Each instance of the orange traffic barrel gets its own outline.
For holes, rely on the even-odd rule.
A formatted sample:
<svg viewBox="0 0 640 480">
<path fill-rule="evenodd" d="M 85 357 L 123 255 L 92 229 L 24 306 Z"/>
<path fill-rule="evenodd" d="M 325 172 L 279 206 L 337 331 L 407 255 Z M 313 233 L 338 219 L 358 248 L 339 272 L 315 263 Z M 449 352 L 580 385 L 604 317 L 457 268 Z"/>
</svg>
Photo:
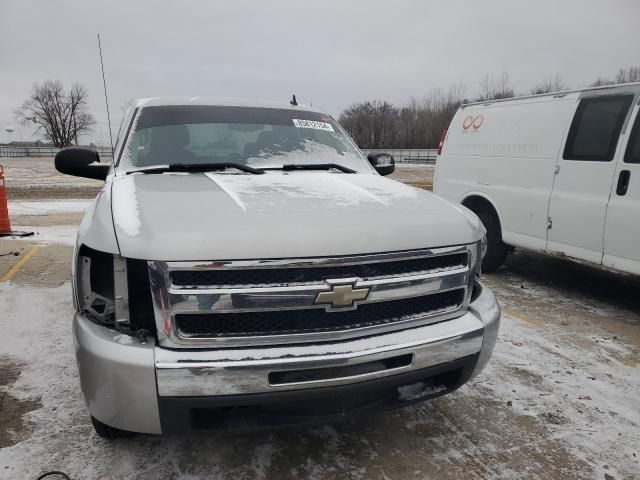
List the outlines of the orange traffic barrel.
<svg viewBox="0 0 640 480">
<path fill-rule="evenodd" d="M 28 232 L 12 231 L 8 211 L 8 199 L 6 191 L 6 187 L 3 168 L 0 164 L 0 237 L 7 236 L 26 236 L 33 235 L 33 232 Z"/>
</svg>

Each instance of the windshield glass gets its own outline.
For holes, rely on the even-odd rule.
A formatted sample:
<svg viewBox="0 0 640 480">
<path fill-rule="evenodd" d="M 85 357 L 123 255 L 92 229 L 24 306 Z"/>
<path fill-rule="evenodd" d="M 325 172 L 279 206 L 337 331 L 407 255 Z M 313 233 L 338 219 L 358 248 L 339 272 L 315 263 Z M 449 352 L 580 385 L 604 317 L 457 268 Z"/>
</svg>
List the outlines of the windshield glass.
<svg viewBox="0 0 640 480">
<path fill-rule="evenodd" d="M 288 109 L 218 106 L 150 106 L 141 110 L 122 156 L 120 165 L 129 170 L 165 164 L 195 164 L 235 162 L 257 168 L 278 167 L 287 164 L 304 164 L 335 163 L 358 171 L 371 171 L 367 161 L 337 123 L 330 117 L 321 113 Z"/>
</svg>

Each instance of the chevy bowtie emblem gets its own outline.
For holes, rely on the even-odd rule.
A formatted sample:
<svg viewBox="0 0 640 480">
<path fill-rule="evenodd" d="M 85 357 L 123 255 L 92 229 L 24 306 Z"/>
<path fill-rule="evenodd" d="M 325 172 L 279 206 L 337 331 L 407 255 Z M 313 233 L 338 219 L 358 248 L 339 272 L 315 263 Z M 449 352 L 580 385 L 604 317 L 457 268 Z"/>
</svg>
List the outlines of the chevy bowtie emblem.
<svg viewBox="0 0 640 480">
<path fill-rule="evenodd" d="M 340 280 L 327 280 L 326 283 L 332 289 L 329 291 L 319 292 L 314 303 L 320 305 L 328 305 L 332 308 L 340 309 L 354 307 L 354 302 L 365 300 L 369 294 L 370 288 L 355 288 L 356 279 L 344 279 Z"/>
</svg>

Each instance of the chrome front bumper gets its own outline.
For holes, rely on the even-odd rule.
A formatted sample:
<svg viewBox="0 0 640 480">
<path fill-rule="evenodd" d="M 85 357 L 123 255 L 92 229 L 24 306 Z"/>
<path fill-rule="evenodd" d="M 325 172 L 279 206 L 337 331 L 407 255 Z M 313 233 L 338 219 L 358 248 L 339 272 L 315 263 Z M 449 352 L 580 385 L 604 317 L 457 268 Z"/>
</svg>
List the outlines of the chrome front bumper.
<svg viewBox="0 0 640 480">
<path fill-rule="evenodd" d="M 321 387 L 326 388 L 412 372 L 479 354 L 473 375 L 477 375 L 488 362 L 496 341 L 500 318 L 500 308 L 491 292 L 484 287 L 466 314 L 457 318 L 417 328 L 342 342 L 282 347 L 176 351 L 159 347 L 150 342 L 144 345 L 130 338 L 94 324 L 78 313 L 74 320 L 74 334 L 82 388 L 90 413 L 104 423 L 121 429 L 149 433 L 161 433 L 157 397 L 195 397 L 237 395 L 269 392 L 273 393 Z M 397 368 L 319 380 L 270 384 L 270 373 L 350 366 L 410 354 L 412 362 Z"/>
</svg>

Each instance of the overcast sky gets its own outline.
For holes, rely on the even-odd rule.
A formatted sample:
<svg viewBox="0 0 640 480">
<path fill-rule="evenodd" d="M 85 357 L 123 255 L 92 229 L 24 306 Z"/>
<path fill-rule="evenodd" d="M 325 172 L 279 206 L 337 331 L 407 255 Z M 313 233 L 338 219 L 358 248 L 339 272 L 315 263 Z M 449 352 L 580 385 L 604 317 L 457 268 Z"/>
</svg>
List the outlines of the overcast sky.
<svg viewBox="0 0 640 480">
<path fill-rule="evenodd" d="M 312 1 L 116 1 L 0 0 L 0 142 L 8 139 L 5 127 L 17 127 L 12 139 L 30 137 L 30 129 L 16 123 L 13 112 L 29 94 L 34 82 L 57 78 L 68 84 L 78 81 L 88 89 L 91 111 L 99 122 L 91 139 L 107 142 L 106 117 L 95 34 L 101 33 L 112 117 L 116 129 L 121 118 L 123 105 L 132 98 L 165 95 L 204 95 L 287 100 L 294 91 L 301 102 L 313 104 L 337 115 L 349 104 L 368 99 L 384 99 L 400 104 L 412 96 L 421 97 L 431 89 L 463 82 L 470 98 L 479 91 L 479 81 L 488 74 L 508 73 L 517 92 L 527 92 L 536 82 L 557 74 L 571 87 L 585 86 L 599 76 L 614 76 L 619 68 L 640 64 L 640 0 L 565 0 L 377 1 L 324 0 Z"/>
</svg>

